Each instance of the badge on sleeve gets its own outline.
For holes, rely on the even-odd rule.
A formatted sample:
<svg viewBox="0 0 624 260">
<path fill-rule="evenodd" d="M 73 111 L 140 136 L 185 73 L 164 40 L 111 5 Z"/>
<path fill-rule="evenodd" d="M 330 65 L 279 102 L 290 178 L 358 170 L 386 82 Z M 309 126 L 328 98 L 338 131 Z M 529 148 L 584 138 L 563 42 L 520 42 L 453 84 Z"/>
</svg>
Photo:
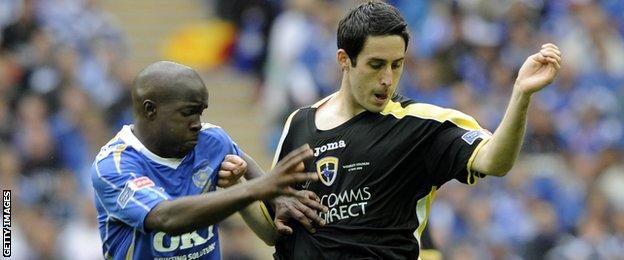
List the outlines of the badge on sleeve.
<svg viewBox="0 0 624 260">
<path fill-rule="evenodd" d="M 125 208 L 129 200 L 133 197 L 135 192 L 141 189 L 155 186 L 154 182 L 146 176 L 141 176 L 143 177 L 136 178 L 127 182 L 117 199 L 118 204 L 122 209 Z"/>
<path fill-rule="evenodd" d="M 474 142 L 475 141 L 480 138 L 483 139 L 487 138 L 492 135 L 488 132 L 485 132 L 488 130 L 475 130 L 467 132 L 466 133 L 462 135 L 462 139 L 471 146 Z"/>
</svg>

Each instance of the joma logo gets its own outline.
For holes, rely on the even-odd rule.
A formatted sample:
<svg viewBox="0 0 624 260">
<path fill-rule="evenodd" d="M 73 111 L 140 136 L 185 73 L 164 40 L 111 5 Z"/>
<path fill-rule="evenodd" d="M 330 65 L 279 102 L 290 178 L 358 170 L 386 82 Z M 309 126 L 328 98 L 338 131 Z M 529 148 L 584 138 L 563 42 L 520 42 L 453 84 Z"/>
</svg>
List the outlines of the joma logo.
<svg viewBox="0 0 624 260">
<path fill-rule="evenodd" d="M 324 152 L 333 150 L 346 147 L 346 143 L 342 140 L 337 141 L 339 142 L 334 142 L 323 145 L 319 147 L 315 147 L 314 150 L 315 150 L 314 155 L 314 156 L 318 156 L 319 154 Z"/>
</svg>

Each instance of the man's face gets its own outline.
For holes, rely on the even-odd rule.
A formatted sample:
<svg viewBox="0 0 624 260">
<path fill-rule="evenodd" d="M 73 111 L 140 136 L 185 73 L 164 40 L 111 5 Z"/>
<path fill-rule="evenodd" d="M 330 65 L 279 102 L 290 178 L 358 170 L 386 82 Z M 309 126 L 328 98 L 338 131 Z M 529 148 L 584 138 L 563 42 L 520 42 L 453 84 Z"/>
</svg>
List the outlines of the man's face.
<svg viewBox="0 0 624 260">
<path fill-rule="evenodd" d="M 405 53 L 405 43 L 402 37 L 397 35 L 390 36 L 369 36 L 366 41 L 364 46 L 357 58 L 357 63 L 355 67 L 350 67 L 347 73 L 351 93 L 357 103 L 365 109 L 372 112 L 381 112 L 394 93 L 403 70 L 403 65 Z"/>
<path fill-rule="evenodd" d="M 182 158 L 194 148 L 197 143 L 199 132 L 201 129 L 201 122 L 200 118 L 203 112 L 207 107 L 207 92 L 204 86 L 181 90 L 169 99 L 160 102 L 157 108 L 157 115 L 153 125 L 159 129 L 154 129 L 160 137 L 160 145 L 168 150 L 167 154 L 177 158 Z"/>
</svg>

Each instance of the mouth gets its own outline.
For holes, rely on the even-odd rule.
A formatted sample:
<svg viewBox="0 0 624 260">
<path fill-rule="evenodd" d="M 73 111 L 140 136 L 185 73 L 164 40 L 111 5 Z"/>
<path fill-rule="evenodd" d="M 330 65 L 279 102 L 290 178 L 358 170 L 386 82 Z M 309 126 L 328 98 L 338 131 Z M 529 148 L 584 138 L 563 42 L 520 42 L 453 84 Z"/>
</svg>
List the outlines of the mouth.
<svg viewBox="0 0 624 260">
<path fill-rule="evenodd" d="M 196 145 L 198 142 L 198 137 L 193 137 L 193 138 L 187 141 L 187 143 L 194 145 Z"/>
<path fill-rule="evenodd" d="M 198 142 L 197 140 L 188 140 L 190 141 L 186 141 L 183 145 L 183 148 L 184 146 L 186 150 L 187 149 L 191 150 L 195 148 L 197 146 Z"/>
<path fill-rule="evenodd" d="M 388 94 L 384 93 L 374 93 L 375 101 L 378 103 L 383 104 L 388 98 Z"/>
</svg>

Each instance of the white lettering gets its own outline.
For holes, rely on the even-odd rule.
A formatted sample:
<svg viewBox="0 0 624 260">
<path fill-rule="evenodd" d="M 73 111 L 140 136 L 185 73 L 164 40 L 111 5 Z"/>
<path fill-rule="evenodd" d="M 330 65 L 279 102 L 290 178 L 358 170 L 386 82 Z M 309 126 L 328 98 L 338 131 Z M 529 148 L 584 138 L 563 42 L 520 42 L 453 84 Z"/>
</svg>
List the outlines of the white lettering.
<svg viewBox="0 0 624 260">
<path fill-rule="evenodd" d="M 196 246 L 201 245 L 206 243 L 210 239 L 205 239 L 199 235 L 196 231 L 192 231 L 194 232 L 183 234 L 181 237 L 182 244 L 179 249 L 187 249 Z"/>
<path fill-rule="evenodd" d="M 370 187 L 364 187 L 362 188 L 347 190 L 337 194 L 335 193 L 331 193 L 327 195 L 323 195 L 320 200 L 321 204 L 328 206 L 330 210 L 326 213 L 320 212 L 319 216 L 327 222 L 325 223 L 331 223 L 340 220 L 342 220 L 367 214 L 365 208 L 368 202 L 367 202 L 372 196 L 370 192 Z"/>
<path fill-rule="evenodd" d="M 331 208 L 329 212 L 330 217 L 329 222 L 333 222 L 334 220 L 334 215 L 337 220 L 340 220 L 340 216 L 338 215 L 337 210 L 336 208 Z"/>
<path fill-rule="evenodd" d="M 371 197 L 371 193 L 368 191 L 369 187 L 364 187 L 362 190 L 367 196 L 362 199 L 365 200 L 369 200 Z"/>
<path fill-rule="evenodd" d="M 195 231 L 188 233 L 183 234 L 180 236 L 170 236 L 163 232 L 158 232 L 154 235 L 153 242 L 153 246 L 156 251 L 163 252 L 171 252 L 178 249 L 187 249 L 193 247 L 202 245 L 212 239 L 214 235 L 213 230 L 213 226 L 208 226 L 208 234 L 206 238 L 205 238 L 200 235 Z M 168 245 L 169 246 L 165 245 L 166 241 L 165 237 L 169 237 L 169 241 Z"/>
<path fill-rule="evenodd" d="M 170 238 L 170 242 L 168 247 L 165 247 L 164 242 L 164 238 L 166 234 L 167 233 L 161 232 L 157 232 L 154 236 L 153 243 L 154 249 L 160 252 L 171 252 L 178 248 L 179 246 L 180 237 L 178 236 L 171 236 Z"/>
<path fill-rule="evenodd" d="M 355 212 L 356 213 L 352 212 L 352 209 L 353 207 L 359 205 L 357 204 L 352 204 L 350 205 L 349 206 L 348 211 L 349 215 L 355 217 L 359 216 L 359 213 Z"/>
<path fill-rule="evenodd" d="M 347 214 L 346 216 L 347 212 L 347 205 L 342 205 L 339 207 L 340 217 L 341 219 L 345 219 L 349 217 Z"/>
<path fill-rule="evenodd" d="M 315 147 L 314 150 L 315 151 L 314 156 L 319 156 L 319 154 L 324 152 L 333 150 L 346 147 L 346 144 L 344 140 L 339 140 L 338 142 L 334 142 L 323 145 L 319 147 Z"/>
<path fill-rule="evenodd" d="M 185 255 L 181 255 L 165 257 L 159 257 L 153 259 L 155 260 L 177 260 L 198 259 L 202 257 L 203 256 L 207 255 L 214 250 L 216 246 L 216 245 L 215 241 L 208 246 L 205 247 L 198 251 L 190 253 Z"/>
<path fill-rule="evenodd" d="M 357 204 L 361 206 L 362 211 L 362 215 L 365 215 L 366 214 L 365 209 L 365 205 L 367 205 L 367 202 L 360 202 L 362 203 Z"/>
<path fill-rule="evenodd" d="M 351 201 L 348 196 L 349 194 L 346 192 L 344 192 L 338 195 L 338 199 L 339 203 L 347 203 Z"/>
</svg>

